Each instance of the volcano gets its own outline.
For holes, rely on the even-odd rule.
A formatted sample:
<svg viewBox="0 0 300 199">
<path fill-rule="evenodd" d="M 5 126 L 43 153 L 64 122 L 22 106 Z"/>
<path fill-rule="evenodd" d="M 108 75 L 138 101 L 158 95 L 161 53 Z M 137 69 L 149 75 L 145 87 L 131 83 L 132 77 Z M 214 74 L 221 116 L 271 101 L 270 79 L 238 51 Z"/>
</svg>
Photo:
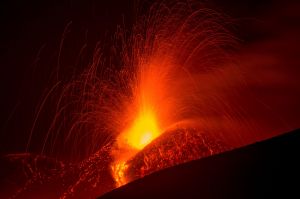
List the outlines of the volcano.
<svg viewBox="0 0 300 199">
<path fill-rule="evenodd" d="M 230 151 L 198 160 L 159 171 L 114 190 L 98 199 L 123 198 L 224 198 L 268 198 L 282 196 L 282 198 L 299 198 L 299 194 L 296 182 L 299 180 L 299 156 L 298 152 L 300 149 L 300 131 L 299 129 L 292 132 L 250 145 Z"/>
<path fill-rule="evenodd" d="M 173 130 L 164 133 L 159 137 L 147 146 L 130 160 L 127 162 L 128 168 L 126 169 L 125 178 L 131 181 L 160 170 L 166 168 L 194 160 L 220 153 L 229 150 L 231 147 L 224 142 L 215 138 L 209 134 L 204 132 L 196 128 L 183 128 L 179 129 Z"/>
</svg>

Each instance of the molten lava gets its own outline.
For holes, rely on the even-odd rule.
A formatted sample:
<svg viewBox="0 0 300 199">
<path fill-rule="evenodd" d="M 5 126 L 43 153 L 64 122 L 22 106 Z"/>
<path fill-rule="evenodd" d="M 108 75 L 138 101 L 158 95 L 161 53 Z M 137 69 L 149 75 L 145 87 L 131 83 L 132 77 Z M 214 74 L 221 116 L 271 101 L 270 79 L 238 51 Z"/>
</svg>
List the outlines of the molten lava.
<svg viewBox="0 0 300 199">
<path fill-rule="evenodd" d="M 121 134 L 120 138 L 119 138 L 121 142 L 124 142 L 131 147 L 135 149 L 140 150 L 142 149 L 153 140 L 160 135 L 159 129 L 156 120 L 154 113 L 149 110 L 146 110 L 141 112 L 133 123 L 132 126 Z"/>
<path fill-rule="evenodd" d="M 134 121 L 132 125 L 121 134 L 117 139 L 118 155 L 115 161 L 112 166 L 112 172 L 118 187 L 123 185 L 128 182 L 125 176 L 125 172 L 128 167 L 127 161 L 130 159 L 152 141 L 160 135 L 160 131 L 158 127 L 154 112 L 148 109 L 143 109 Z"/>
<path fill-rule="evenodd" d="M 121 80 L 117 79 L 123 89 L 117 88 L 119 101 L 115 104 L 117 112 L 112 112 L 112 117 L 119 125 L 114 131 L 120 133 L 115 138 L 111 154 L 113 161 L 111 165 L 111 170 L 117 186 L 123 185 L 136 178 L 126 178 L 127 169 L 133 167 L 136 162 L 131 160 L 153 141 L 172 129 L 189 127 L 185 124 L 197 124 L 192 127 L 203 127 L 203 118 L 208 118 L 223 111 L 225 97 L 216 98 L 216 90 L 220 89 L 218 78 L 206 78 L 212 76 L 217 77 L 221 74 L 211 69 L 222 66 L 227 56 L 223 48 L 230 45 L 231 37 L 226 31 L 222 18 L 212 11 L 208 12 L 201 9 L 191 12 L 187 6 L 184 10 L 181 4 L 176 4 L 168 9 L 162 4 L 157 3 L 151 8 L 149 15 L 137 22 L 133 29 L 132 36 L 127 40 L 122 53 L 125 69 L 121 73 Z M 174 159 L 160 169 L 184 162 L 185 161 Z M 189 160 L 194 158 L 203 157 L 196 154 L 191 155 L 185 154 L 182 159 Z M 160 157 L 170 156 L 177 156 L 177 154 L 167 152 Z M 213 107 L 210 111 L 202 112 L 208 107 Z M 198 144 L 206 144 L 200 142 L 204 139 L 196 139 Z M 151 13 L 155 10 L 159 15 Z M 148 170 L 155 171 L 156 167 Z M 165 146 L 159 146 L 162 150 Z M 211 123 L 206 121 L 206 125 Z M 144 174 L 152 173 L 148 171 Z"/>
<path fill-rule="evenodd" d="M 112 168 L 113 176 L 115 180 L 117 187 L 119 187 L 127 183 L 127 181 L 125 177 L 125 172 L 128 167 L 127 163 L 123 161 L 124 162 L 118 162 L 113 164 Z"/>
<path fill-rule="evenodd" d="M 162 1 L 153 5 L 146 14 L 142 14 L 128 36 L 125 30 L 117 32 L 114 51 L 121 50 L 117 53 L 121 66 L 108 65 L 102 61 L 101 49 L 96 49 L 92 62 L 80 76 L 70 80 L 70 83 L 62 86 L 62 96 L 58 99 L 56 114 L 46 135 L 42 152 L 59 150 L 57 154 L 70 149 L 70 157 L 82 157 L 73 164 L 62 164 L 51 171 L 51 175 L 39 170 L 32 172 L 32 177 L 24 187 L 16 195 L 20 194 L 32 186 L 41 182 L 45 183 L 45 179 L 56 182 L 63 182 L 64 187 L 59 187 L 57 194 L 63 198 L 75 196 L 81 198 L 94 198 L 106 192 L 139 178 L 162 169 L 222 152 L 240 145 L 239 139 L 243 141 L 243 132 L 248 132 L 252 135 L 251 122 L 251 110 L 253 106 L 247 106 L 248 103 L 240 103 L 241 99 L 248 102 L 253 96 L 243 97 L 240 92 L 244 88 L 244 80 L 233 63 L 227 50 L 232 49 L 234 40 L 227 29 L 225 17 L 209 9 L 205 9 L 201 4 L 195 6 L 188 1 L 166 4 Z M 29 167 L 31 171 L 35 163 L 30 162 Z"/>
</svg>

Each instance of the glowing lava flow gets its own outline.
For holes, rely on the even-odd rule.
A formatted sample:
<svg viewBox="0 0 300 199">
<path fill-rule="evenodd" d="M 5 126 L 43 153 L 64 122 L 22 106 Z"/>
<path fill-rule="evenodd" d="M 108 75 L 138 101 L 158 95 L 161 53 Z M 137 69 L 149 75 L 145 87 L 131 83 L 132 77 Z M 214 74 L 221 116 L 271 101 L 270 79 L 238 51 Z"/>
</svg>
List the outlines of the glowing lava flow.
<svg viewBox="0 0 300 199">
<path fill-rule="evenodd" d="M 112 168 L 113 176 L 115 180 L 117 187 L 119 187 L 127 183 L 127 181 L 125 177 L 125 172 L 128 167 L 128 166 L 125 161 L 121 162 L 118 162 L 113 164 Z"/>
</svg>

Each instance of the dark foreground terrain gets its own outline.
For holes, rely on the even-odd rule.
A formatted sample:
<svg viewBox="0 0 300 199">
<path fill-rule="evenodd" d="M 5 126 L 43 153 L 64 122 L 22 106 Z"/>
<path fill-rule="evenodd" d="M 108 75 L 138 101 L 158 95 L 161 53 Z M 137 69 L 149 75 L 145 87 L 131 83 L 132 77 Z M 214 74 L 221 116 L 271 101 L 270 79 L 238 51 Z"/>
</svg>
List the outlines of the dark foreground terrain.
<svg viewBox="0 0 300 199">
<path fill-rule="evenodd" d="M 299 180 L 300 168 L 300 130 L 296 130 L 280 136 L 231 151 L 206 158 L 201 159 L 160 171 L 128 184 L 118 189 L 111 191 L 98 199 L 119 198 L 156 198 L 247 198 L 300 198 L 300 178 Z"/>
</svg>

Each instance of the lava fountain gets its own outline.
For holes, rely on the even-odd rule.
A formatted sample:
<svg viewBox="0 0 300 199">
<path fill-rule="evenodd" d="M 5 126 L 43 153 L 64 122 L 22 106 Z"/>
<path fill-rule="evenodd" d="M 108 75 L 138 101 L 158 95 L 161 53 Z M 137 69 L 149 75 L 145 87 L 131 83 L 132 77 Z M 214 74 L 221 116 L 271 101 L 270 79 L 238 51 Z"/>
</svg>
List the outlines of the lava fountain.
<svg viewBox="0 0 300 199">
<path fill-rule="evenodd" d="M 205 116 L 201 110 L 202 105 L 220 107 L 225 98 L 216 101 L 214 88 L 209 88 L 203 93 L 203 86 L 209 82 L 201 82 L 201 76 L 207 74 L 212 70 L 217 71 L 226 63 L 230 64 L 226 51 L 234 42 L 226 28 L 226 18 L 212 10 L 202 8 L 195 4 L 177 3 L 170 5 L 159 3 L 152 6 L 148 15 L 142 17 L 134 28 L 132 36 L 126 41 L 127 45 L 123 54 L 125 67 L 132 68 L 132 73 L 127 80 L 128 88 L 127 92 L 132 93 L 123 110 L 130 110 L 122 113 L 125 123 L 124 128 L 118 136 L 112 150 L 113 161 L 112 166 L 112 172 L 118 187 L 132 180 L 125 178 L 126 170 L 130 167 L 129 162 L 146 146 L 166 132 L 182 128 L 197 128 L 201 132 L 201 121 Z M 184 162 L 184 160 L 166 164 L 163 168 Z M 191 133 L 195 131 L 185 131 Z M 224 111 L 220 108 L 220 112 Z"/>
<path fill-rule="evenodd" d="M 162 2 L 153 4 L 150 8 L 148 13 L 141 15 L 129 34 L 124 30 L 119 30 L 114 38 L 118 52 L 111 56 L 118 59 L 119 66 L 107 65 L 103 62 L 100 48 L 96 49 L 93 59 L 84 72 L 61 87 L 62 93 L 57 102 L 54 119 L 45 137 L 42 153 L 46 154 L 59 148 L 58 154 L 64 149 L 71 150 L 73 155 L 77 149 L 85 158 L 75 165 L 65 166 L 55 174 L 56 179 L 71 178 L 67 183 L 67 188 L 60 192 L 63 198 L 76 195 L 76 191 L 83 192 L 87 190 L 95 197 L 138 178 L 161 169 L 224 151 L 230 148 L 227 143 L 235 128 L 235 117 L 238 113 L 238 107 L 228 100 L 229 94 L 240 80 L 240 76 L 232 63 L 230 51 L 236 42 L 227 29 L 228 19 L 224 16 L 197 3 L 179 1 L 174 3 Z M 231 134 L 226 134 L 225 127 L 229 127 Z M 55 86 L 60 86 L 59 81 Z"/>
<path fill-rule="evenodd" d="M 117 143 L 116 144 L 118 148 L 114 155 L 118 156 L 116 162 L 112 164 L 112 169 L 114 177 L 118 187 L 124 184 L 128 181 L 124 177 L 124 173 L 128 166 L 127 161 L 135 155 L 138 151 L 142 149 L 162 133 L 160 131 L 158 128 L 156 119 L 154 115 L 148 110 L 142 110 L 142 113 L 140 113 L 130 128 L 121 133 L 117 139 Z"/>
</svg>

